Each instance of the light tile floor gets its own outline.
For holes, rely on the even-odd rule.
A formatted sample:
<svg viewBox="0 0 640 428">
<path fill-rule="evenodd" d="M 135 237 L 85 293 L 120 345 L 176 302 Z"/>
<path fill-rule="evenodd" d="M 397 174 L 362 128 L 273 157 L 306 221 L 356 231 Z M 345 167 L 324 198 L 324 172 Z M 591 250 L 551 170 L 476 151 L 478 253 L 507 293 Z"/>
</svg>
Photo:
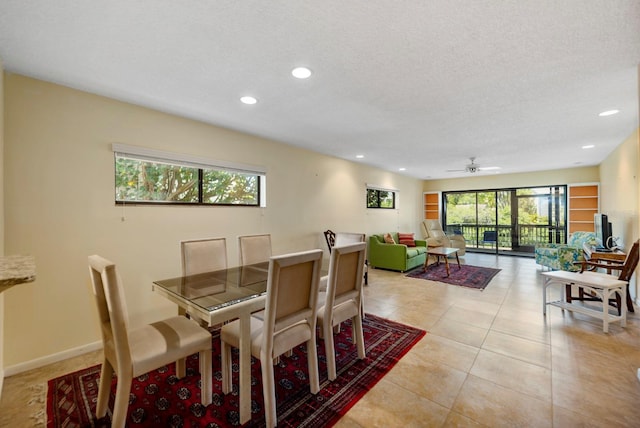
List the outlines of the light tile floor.
<svg viewBox="0 0 640 428">
<path fill-rule="evenodd" d="M 612 323 L 609 334 L 603 334 L 600 320 L 550 307 L 546 319 L 542 314 L 542 276 L 533 259 L 475 254 L 466 254 L 463 263 L 503 269 L 485 290 L 481 291 L 406 277 L 400 273 L 370 269 L 370 284 L 365 290 L 365 311 L 427 330 L 428 334 L 366 395 L 338 422 L 337 427 L 432 427 L 449 426 L 482 427 L 625 427 L 640 426 L 640 382 L 636 376 L 640 363 L 640 316 L 630 313 L 626 328 Z M 48 379 L 98 363 L 100 352 L 91 353 L 7 378 L 0 403 L 0 427 L 36 426 L 45 409 L 40 392 Z"/>
</svg>

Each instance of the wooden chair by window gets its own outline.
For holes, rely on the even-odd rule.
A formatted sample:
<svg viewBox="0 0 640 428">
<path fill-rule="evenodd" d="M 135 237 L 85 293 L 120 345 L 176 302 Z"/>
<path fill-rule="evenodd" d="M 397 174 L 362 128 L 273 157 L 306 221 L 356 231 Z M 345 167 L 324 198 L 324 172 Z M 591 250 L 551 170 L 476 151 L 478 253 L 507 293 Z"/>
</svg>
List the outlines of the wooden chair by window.
<svg viewBox="0 0 640 428">
<path fill-rule="evenodd" d="M 269 268 L 264 321 L 251 316 L 251 351 L 253 356 L 260 359 L 261 363 L 264 403 L 267 427 L 276 426 L 277 419 L 276 412 L 274 371 L 272 361 L 283 353 L 302 343 L 306 343 L 307 351 L 310 390 L 315 395 L 319 390 L 319 380 L 316 341 L 316 325 L 318 294 L 322 256 L 320 249 L 273 257 L 269 261 Z M 239 348 L 240 338 L 240 324 L 237 320 L 221 327 L 222 389 L 225 394 L 231 392 L 231 346 Z"/>
<path fill-rule="evenodd" d="M 594 270 L 598 268 L 606 269 L 607 272 L 614 271 L 619 271 L 618 279 L 627 282 L 627 294 L 626 303 L 628 312 L 634 312 L 633 303 L 629 293 L 628 284 L 638 264 L 640 251 L 639 252 L 640 239 L 633 244 L 624 262 L 612 260 L 605 261 L 597 260 L 584 260 L 580 262 L 581 268 L 580 273 L 584 272 L 588 270 Z M 566 298 L 569 303 L 573 300 L 599 301 L 599 298 L 585 295 L 584 290 L 579 287 L 579 297 L 572 296 L 572 290 L 570 285 L 566 285 Z M 619 315 L 621 312 L 621 300 L 620 295 L 616 294 L 615 302 L 608 302 L 617 307 Z M 589 273 L 607 276 L 613 276 L 608 273 L 600 272 L 591 272 Z"/>
<path fill-rule="evenodd" d="M 106 415 L 111 389 L 113 374 L 117 375 L 117 386 L 111 427 L 125 427 L 131 385 L 134 378 L 175 361 L 177 378 L 185 377 L 186 372 L 185 358 L 195 353 L 199 353 L 201 380 L 201 402 L 205 407 L 212 402 L 212 342 L 210 333 L 195 322 L 182 316 L 177 316 L 132 329 L 129 324 L 123 290 L 115 264 L 97 255 L 93 255 L 88 258 L 90 275 L 100 320 L 104 352 L 104 360 L 102 365 L 96 411 L 96 418 L 101 418 Z"/>
</svg>

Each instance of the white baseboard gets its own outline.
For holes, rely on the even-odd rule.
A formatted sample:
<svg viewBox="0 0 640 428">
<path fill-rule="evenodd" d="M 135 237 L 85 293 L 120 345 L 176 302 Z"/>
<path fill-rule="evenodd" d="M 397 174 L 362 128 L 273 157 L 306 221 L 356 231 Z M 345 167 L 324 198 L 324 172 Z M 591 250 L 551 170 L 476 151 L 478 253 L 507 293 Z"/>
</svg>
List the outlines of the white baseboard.
<svg viewBox="0 0 640 428">
<path fill-rule="evenodd" d="M 102 349 L 102 341 L 99 341 L 91 343 L 85 345 L 42 357 L 29 361 L 11 366 L 5 367 L 4 372 L 5 377 L 7 377 L 21 373 L 30 370 L 42 367 L 54 363 L 90 352 L 97 350 Z"/>
</svg>

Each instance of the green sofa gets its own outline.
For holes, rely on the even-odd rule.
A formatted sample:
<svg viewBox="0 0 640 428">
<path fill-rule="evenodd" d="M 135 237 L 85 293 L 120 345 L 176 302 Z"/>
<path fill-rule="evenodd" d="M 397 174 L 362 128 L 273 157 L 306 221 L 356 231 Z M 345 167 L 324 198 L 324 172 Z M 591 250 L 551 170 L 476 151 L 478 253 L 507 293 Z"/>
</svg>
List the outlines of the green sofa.
<svg viewBox="0 0 640 428">
<path fill-rule="evenodd" d="M 426 259 L 427 247 L 425 240 L 415 240 L 416 247 L 409 247 L 405 245 L 397 244 L 387 244 L 384 240 L 384 234 L 376 234 L 369 237 L 368 261 L 370 266 L 374 268 L 380 268 L 394 270 L 404 272 L 419 266 L 423 265 Z M 398 233 L 391 233 L 396 243 L 398 241 Z"/>
</svg>

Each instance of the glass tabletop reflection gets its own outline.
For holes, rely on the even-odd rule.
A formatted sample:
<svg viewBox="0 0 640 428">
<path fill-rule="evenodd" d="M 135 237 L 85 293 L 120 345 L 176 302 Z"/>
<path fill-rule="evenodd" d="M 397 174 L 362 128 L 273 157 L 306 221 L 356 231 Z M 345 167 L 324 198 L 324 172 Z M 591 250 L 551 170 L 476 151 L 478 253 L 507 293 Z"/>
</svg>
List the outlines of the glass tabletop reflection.
<svg viewBox="0 0 640 428">
<path fill-rule="evenodd" d="M 234 267 L 218 271 L 154 281 L 154 284 L 179 298 L 198 306 L 207 311 L 212 311 L 266 294 L 269 262 L 265 262 L 252 265 Z"/>
</svg>

